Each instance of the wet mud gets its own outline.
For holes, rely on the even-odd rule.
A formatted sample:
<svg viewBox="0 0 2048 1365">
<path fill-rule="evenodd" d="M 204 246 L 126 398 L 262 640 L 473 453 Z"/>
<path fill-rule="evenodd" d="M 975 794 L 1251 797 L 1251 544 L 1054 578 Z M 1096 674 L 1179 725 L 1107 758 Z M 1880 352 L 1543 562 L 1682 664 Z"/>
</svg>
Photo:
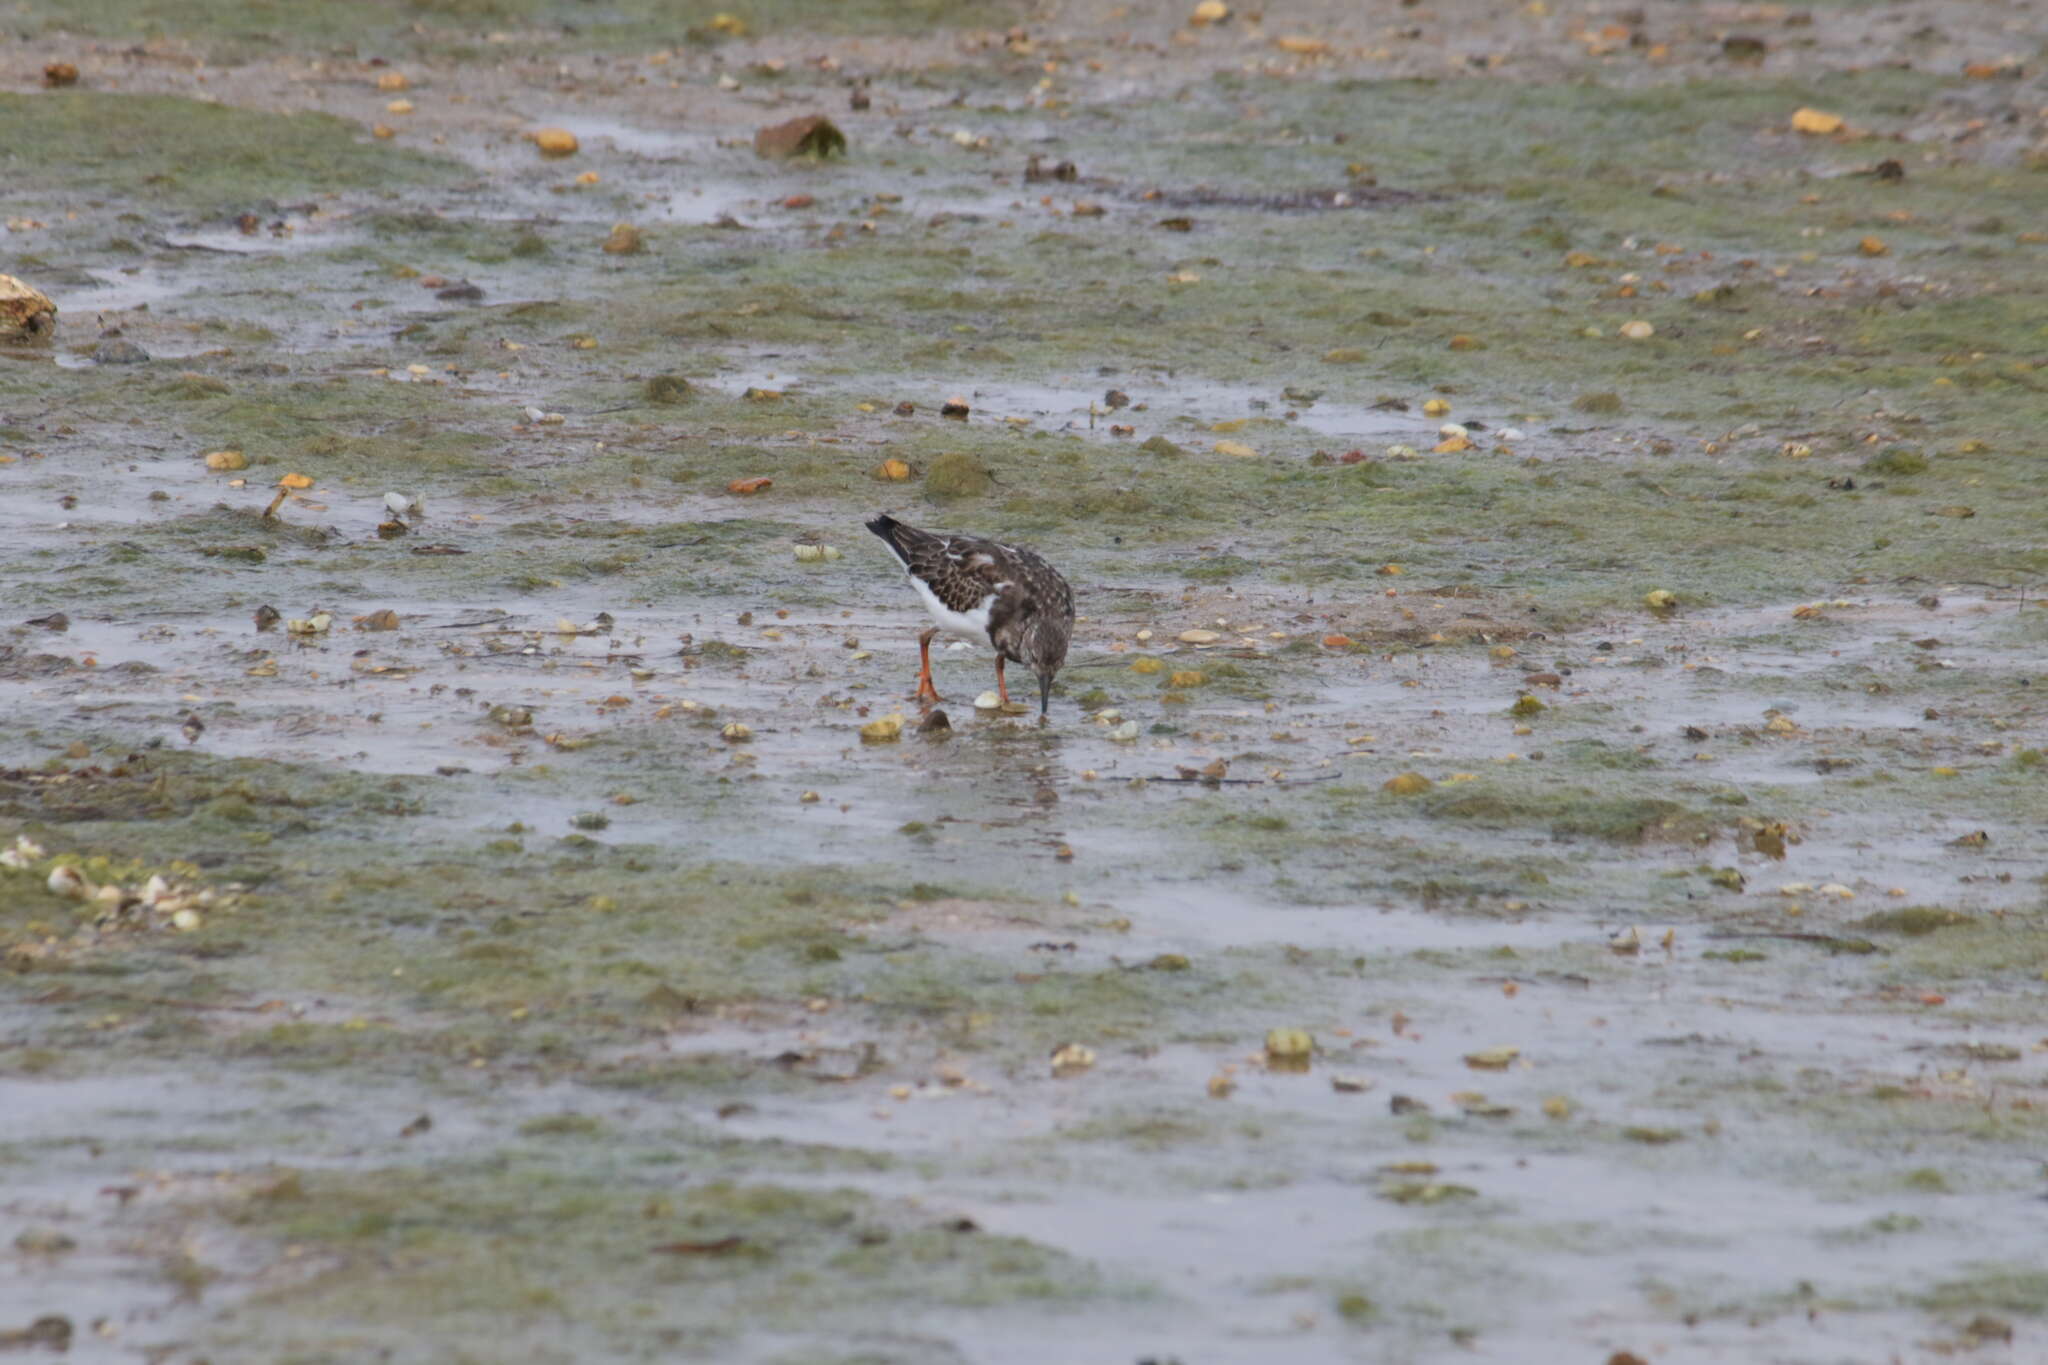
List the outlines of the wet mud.
<svg viewBox="0 0 2048 1365">
<path fill-rule="evenodd" d="M 2048 1302 L 2036 1256 L 2048 963 L 2048 550 L 2040 509 L 2047 130 L 2040 17 L 2016 4 L 1293 7 L 1193 24 L 1192 5 L 662 5 L 24 3 L 8 21 L 5 269 L 58 302 L 56 336 L 0 351 L 0 1340 L 105 1360 L 1361 1361 L 2031 1359 Z M 939 649 L 944 731 L 918 729 L 915 596 L 860 522 L 878 511 L 1035 544 L 1074 584 L 1079 621 L 1048 721 L 977 708 L 990 657 Z M 844 129 L 843 157 L 762 159 L 753 132 L 811 111 Z"/>
</svg>

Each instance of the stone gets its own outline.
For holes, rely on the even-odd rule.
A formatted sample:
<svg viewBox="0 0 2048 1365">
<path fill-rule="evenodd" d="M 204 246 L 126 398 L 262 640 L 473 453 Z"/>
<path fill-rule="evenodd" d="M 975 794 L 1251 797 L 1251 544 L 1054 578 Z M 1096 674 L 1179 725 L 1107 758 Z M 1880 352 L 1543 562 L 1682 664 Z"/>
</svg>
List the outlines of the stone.
<svg viewBox="0 0 2048 1365">
<path fill-rule="evenodd" d="M 0 274 L 0 340 L 47 340 L 54 334 L 57 306 L 49 297 L 11 275 Z"/>
</svg>

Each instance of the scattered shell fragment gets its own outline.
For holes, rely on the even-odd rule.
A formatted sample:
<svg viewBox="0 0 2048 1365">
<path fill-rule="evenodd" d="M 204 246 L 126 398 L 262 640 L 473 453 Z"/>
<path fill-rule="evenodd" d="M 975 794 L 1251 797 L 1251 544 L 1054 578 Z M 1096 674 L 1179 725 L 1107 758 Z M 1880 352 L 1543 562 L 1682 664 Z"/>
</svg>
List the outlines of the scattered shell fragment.
<svg viewBox="0 0 2048 1365">
<path fill-rule="evenodd" d="M 1190 629 L 1181 632 L 1177 638 L 1184 643 L 1198 645 L 1205 645 L 1214 643 L 1222 638 L 1218 632 L 1205 629 Z"/>
<path fill-rule="evenodd" d="M 1306 1069 L 1315 1049 L 1314 1038 L 1308 1031 L 1296 1028 L 1276 1028 L 1269 1031 L 1265 1039 L 1265 1053 L 1268 1064 L 1283 1069 Z"/>
<path fill-rule="evenodd" d="M 752 143 L 757 156 L 767 159 L 787 159 L 805 156 L 822 159 L 835 155 L 845 155 L 848 139 L 829 118 L 821 114 L 809 114 L 762 128 L 756 132 Z"/>
<path fill-rule="evenodd" d="M 1502 1045 L 1465 1054 L 1463 1060 L 1469 1068 L 1485 1070 L 1504 1070 L 1520 1056 L 1519 1048 L 1508 1045 Z"/>
<path fill-rule="evenodd" d="M 863 741 L 871 743 L 891 742 L 899 739 L 905 724 L 905 718 L 899 713 L 892 713 L 886 716 L 867 723 L 860 728 L 860 736 Z"/>
<path fill-rule="evenodd" d="M 752 739 L 753 733 L 750 727 L 740 722 L 730 722 L 721 729 L 721 737 L 729 743 L 743 743 Z"/>
<path fill-rule="evenodd" d="M 580 143 L 574 134 L 566 129 L 558 127 L 544 127 L 528 135 L 542 157 L 554 159 L 573 155 L 580 149 Z"/>
<path fill-rule="evenodd" d="M 1625 322 L 1618 330 L 1619 335 L 1632 340 L 1644 340 L 1654 335 L 1655 329 L 1652 323 L 1638 319 Z"/>
<path fill-rule="evenodd" d="M 999 694 L 993 690 L 988 690 L 979 694 L 974 700 L 973 706 L 978 710 L 987 711 L 997 711 L 1002 704 Z"/>
<path fill-rule="evenodd" d="M 46 856 L 46 849 L 24 835 L 17 835 L 14 845 L 0 853 L 0 866 L 18 870 L 26 869 Z"/>
<path fill-rule="evenodd" d="M 1831 135 L 1841 130 L 1844 122 L 1841 116 L 1808 107 L 1802 107 L 1793 113 L 1790 126 L 1797 132 L 1813 135 Z"/>
<path fill-rule="evenodd" d="M 204 453 L 203 460 L 209 470 L 217 472 L 228 472 L 242 470 L 248 468 L 248 461 L 243 452 L 237 449 L 223 449 Z"/>
<path fill-rule="evenodd" d="M 1097 1057 L 1092 1049 L 1077 1043 L 1065 1043 L 1055 1049 L 1051 1055 L 1051 1069 L 1055 1076 L 1072 1075 L 1092 1068 Z"/>
</svg>

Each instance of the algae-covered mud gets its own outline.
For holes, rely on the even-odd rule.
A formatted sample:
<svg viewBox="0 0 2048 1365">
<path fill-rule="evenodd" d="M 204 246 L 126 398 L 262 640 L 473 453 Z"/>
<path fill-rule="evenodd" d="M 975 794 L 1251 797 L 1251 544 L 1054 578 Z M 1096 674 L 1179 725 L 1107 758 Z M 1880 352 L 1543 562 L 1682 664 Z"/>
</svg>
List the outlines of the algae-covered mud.
<svg viewBox="0 0 2048 1365">
<path fill-rule="evenodd" d="M 112 1361 L 1402 1362 L 1816 1362 L 2041 1358 L 2048 1298 L 2038 1227 L 2048 1136 L 2048 523 L 2042 501 L 2048 346 L 2048 24 L 2026 3 L 1224 5 L 497 0 L 0 0 L 1 270 L 56 304 L 0 353 L 0 1348 Z M 1073 582 L 1080 619 L 1048 720 L 978 709 L 988 656 L 940 649 L 941 728 L 911 698 L 923 612 L 863 520 L 876 513 L 1033 543 Z M 756 133 L 815 113 L 814 153 L 757 155 Z"/>
</svg>

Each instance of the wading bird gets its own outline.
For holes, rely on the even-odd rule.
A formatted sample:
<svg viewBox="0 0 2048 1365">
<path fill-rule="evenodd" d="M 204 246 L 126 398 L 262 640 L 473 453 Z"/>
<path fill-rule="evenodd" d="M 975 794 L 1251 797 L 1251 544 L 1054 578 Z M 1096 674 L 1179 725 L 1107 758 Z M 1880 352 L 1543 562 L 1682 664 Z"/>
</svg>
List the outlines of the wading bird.
<svg viewBox="0 0 2048 1365">
<path fill-rule="evenodd" d="M 969 535 L 938 533 L 913 528 L 883 513 L 865 523 L 897 559 L 936 625 L 919 635 L 921 662 L 916 695 L 918 701 L 939 702 L 931 673 L 930 644 L 941 631 L 969 641 L 988 643 L 996 652 L 997 692 L 1003 704 L 1010 704 L 1003 675 L 1006 661 L 1030 667 L 1039 679 L 1042 717 L 1047 713 L 1052 680 L 1065 661 L 1074 622 L 1073 596 L 1065 579 L 1035 551 Z"/>
</svg>

